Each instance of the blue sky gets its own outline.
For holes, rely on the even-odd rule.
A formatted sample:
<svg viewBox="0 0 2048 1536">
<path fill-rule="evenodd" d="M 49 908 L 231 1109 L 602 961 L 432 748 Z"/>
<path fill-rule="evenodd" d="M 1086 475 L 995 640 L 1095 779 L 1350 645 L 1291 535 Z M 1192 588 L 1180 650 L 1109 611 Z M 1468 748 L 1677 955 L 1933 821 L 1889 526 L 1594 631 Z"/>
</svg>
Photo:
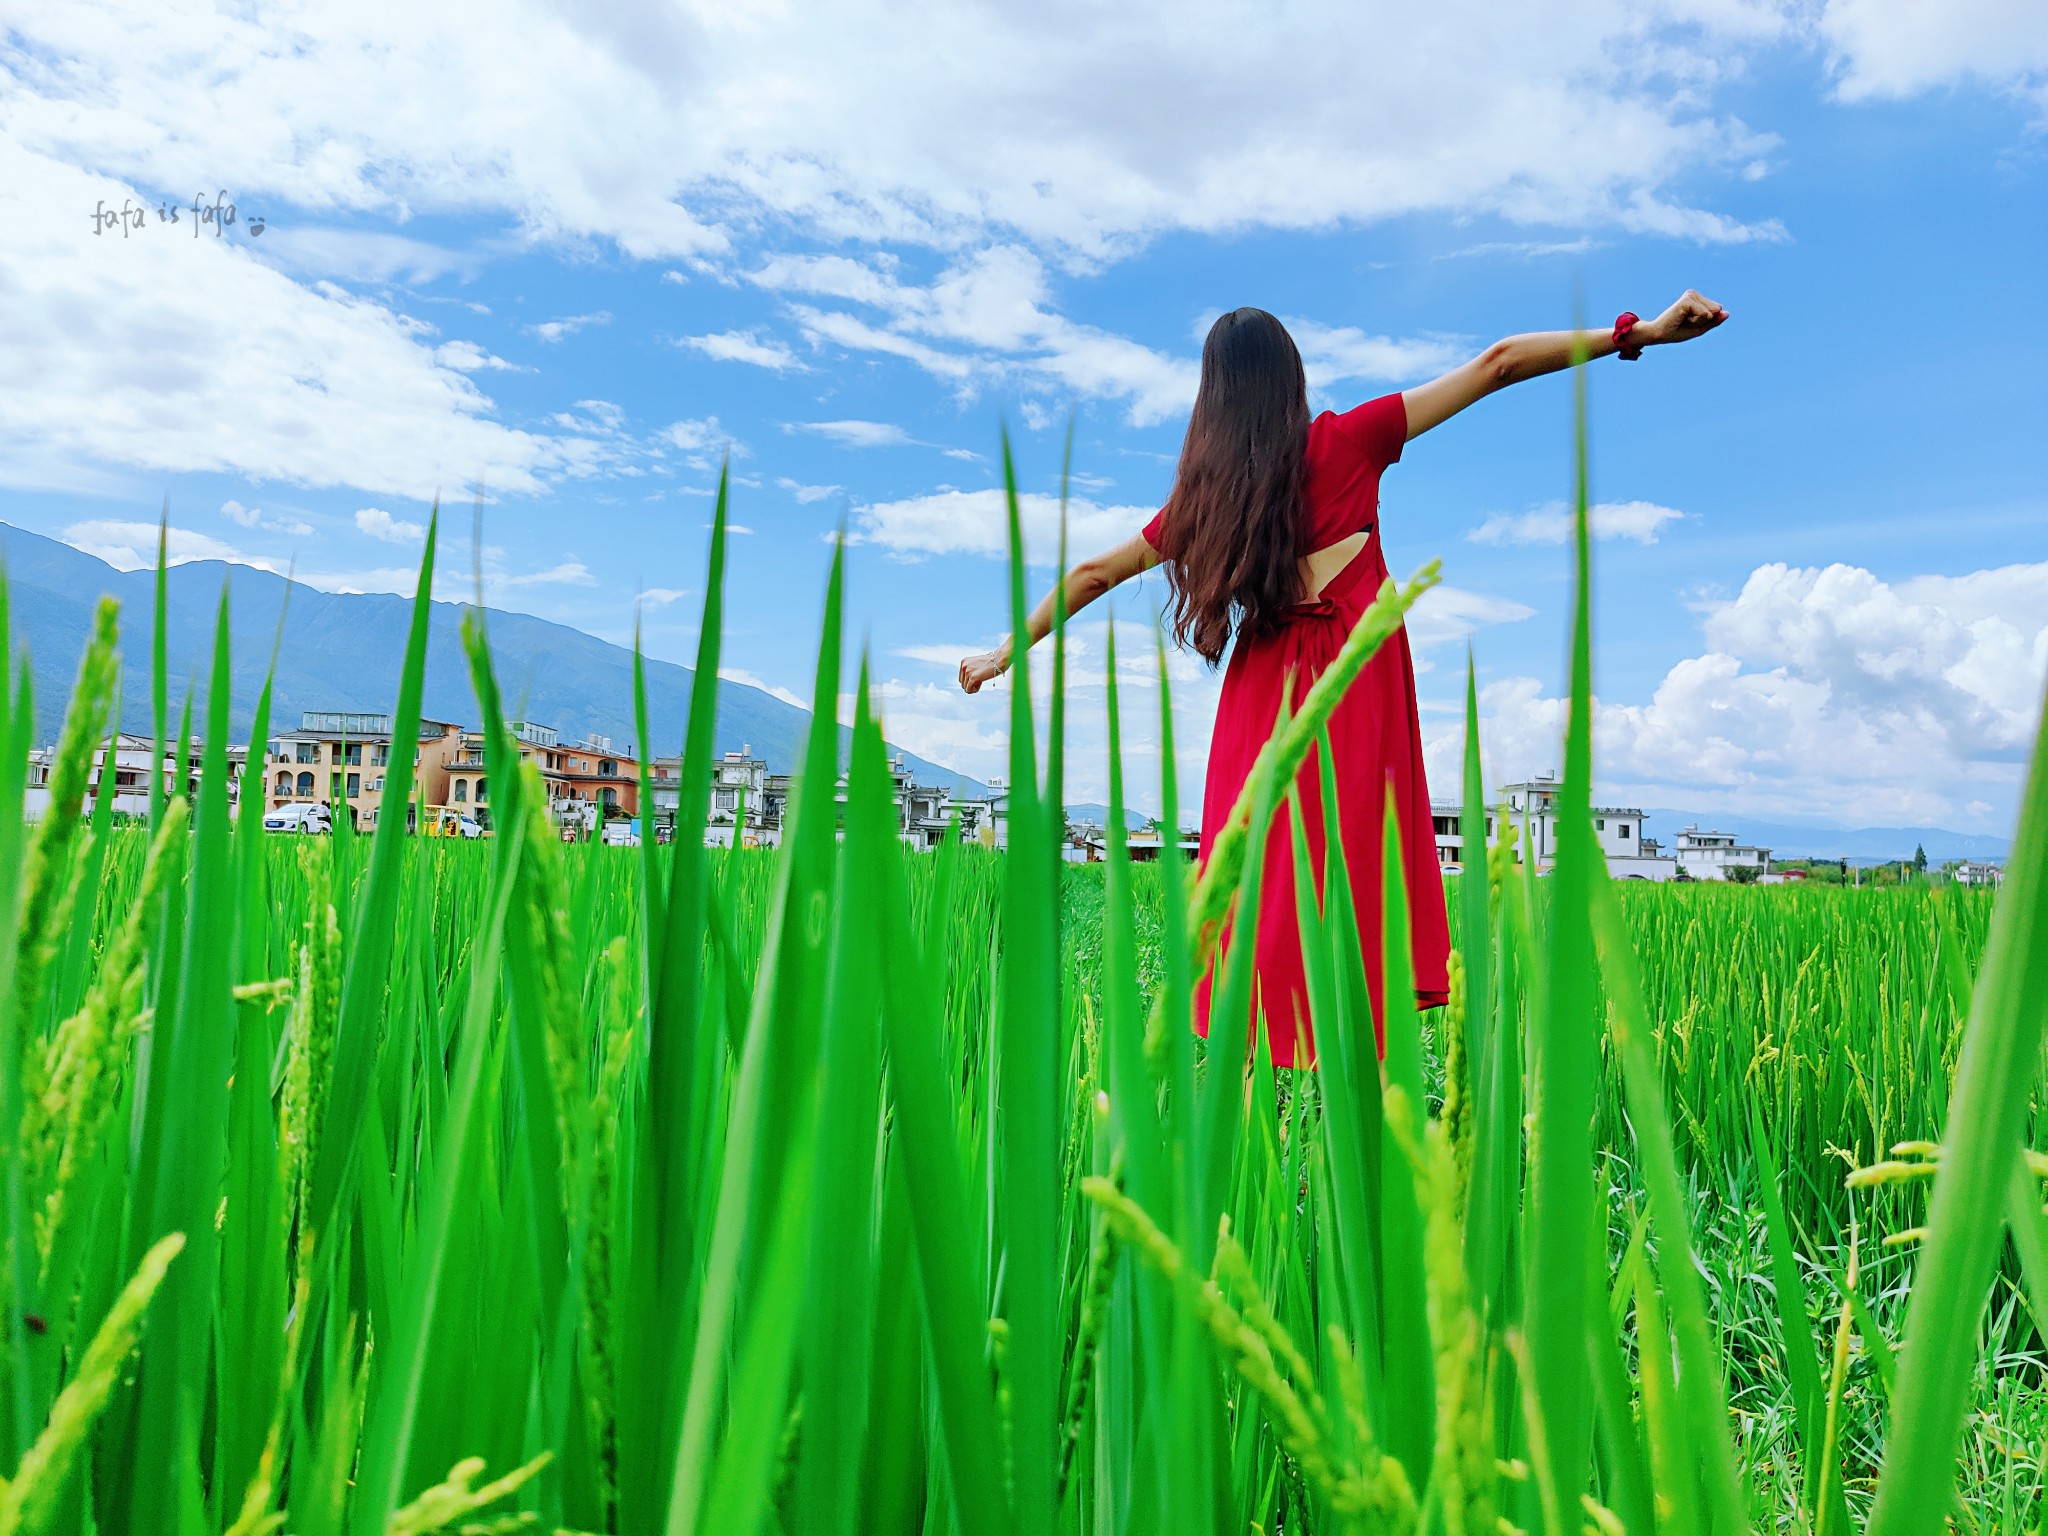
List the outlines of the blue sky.
<svg viewBox="0 0 2048 1536">
<path fill-rule="evenodd" d="M 1928 822 L 2005 833 L 2048 666 L 2048 391 L 2034 317 L 2048 233 L 2048 9 L 2007 0 L 1697 0 L 1652 6 L 1559 0 L 1528 16 L 1455 0 L 1428 9 L 1351 6 L 1226 14 L 960 5 L 917 19 L 889 9 L 615 5 L 602 13 L 274 7 L 258 21 L 205 6 L 28 5 L 0 38 L 0 517 L 130 565 L 147 557 L 167 497 L 176 555 L 262 562 L 333 589 L 409 591 L 425 512 L 438 489 L 455 525 L 438 589 L 471 591 L 470 500 L 481 486 L 487 598 L 624 642 L 639 615 L 651 653 L 691 658 L 716 466 L 729 449 L 735 478 L 726 660 L 735 677 L 805 695 L 832 531 L 849 528 L 851 632 L 868 643 L 891 737 L 970 773 L 1001 772 L 1007 709 L 951 686 L 952 660 L 1004 626 L 997 434 L 1014 435 L 1034 560 L 1048 561 L 1062 437 L 1073 422 L 1077 548 L 1125 537 L 1167 492 L 1206 320 L 1242 302 L 1283 315 L 1304 347 L 1318 405 L 1338 408 L 1423 379 L 1504 333 L 1657 308 L 1691 285 L 1728 305 L 1731 324 L 1698 343 L 1592 369 L 1601 779 L 1610 798 L 1819 823 Z M 1570 489 L 1570 387 L 1557 378 L 1519 387 L 1415 442 L 1383 485 L 1384 535 L 1397 573 L 1441 555 L 1446 587 L 1413 624 L 1432 769 L 1456 760 L 1465 640 L 1477 650 L 1488 757 L 1499 779 L 1556 766 L 1568 567 L 1556 507 Z M 1101 795 L 1103 611 L 1076 628 L 1075 798 Z M 1217 679 L 1174 658 L 1184 799 L 1194 798 Z M 1128 665 L 1137 799 L 1156 800 L 1156 696 Z M 1114 600 L 1132 654 L 1159 596 L 1156 576 Z M 192 233 L 197 188 L 226 190 L 238 223 Z M 92 233 L 92 212 L 128 199 L 150 210 L 143 228 Z"/>
</svg>

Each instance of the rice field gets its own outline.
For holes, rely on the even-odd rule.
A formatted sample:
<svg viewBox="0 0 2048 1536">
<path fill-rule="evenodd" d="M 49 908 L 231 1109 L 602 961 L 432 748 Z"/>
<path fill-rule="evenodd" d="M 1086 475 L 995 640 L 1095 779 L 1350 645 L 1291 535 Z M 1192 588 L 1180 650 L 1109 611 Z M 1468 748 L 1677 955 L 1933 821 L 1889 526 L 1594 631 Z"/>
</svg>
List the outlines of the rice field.
<svg viewBox="0 0 2048 1536">
<path fill-rule="evenodd" d="M 809 742 L 782 849 L 705 851 L 691 793 L 673 846 L 562 845 L 505 732 L 485 632 L 466 630 L 499 824 L 485 844 L 408 839 L 394 816 L 369 837 L 264 838 L 258 803 L 229 806 L 225 598 L 207 718 L 173 726 L 158 641 L 150 681 L 159 734 L 202 764 L 197 797 L 161 803 L 148 830 L 115 829 L 107 800 L 76 814 L 119 679 L 110 608 L 82 662 L 45 819 L 22 823 L 28 676 L 9 685 L 0 755 L 0 1286 L 0 1533 L 899 1532 L 1813 1533 L 2038 1530 L 2048 1432 L 2048 1240 L 2036 1122 L 2048 980 L 2048 746 L 2038 752 L 2004 892 L 1617 887 L 1591 836 L 1589 563 L 1582 492 L 1562 840 L 1550 879 L 1500 856 L 1445 887 L 1458 951 L 1449 1009 L 1406 1008 L 1403 891 L 1390 887 L 1384 1063 L 1376 1058 L 1352 893 L 1340 859 L 1299 890 L 1321 1065 L 1295 1074 L 1191 1035 L 1188 1000 L 1231 901 L 1300 836 L 1260 839 L 1337 692 L 1432 579 L 1390 584 L 1331 670 L 1281 724 L 1209 866 L 1058 863 L 1064 707 L 1058 641 L 1016 669 L 1008 851 L 903 849 L 863 664 L 841 652 L 842 565 L 825 579 L 816 697 L 858 679 L 845 801 L 835 731 Z M 725 543 L 720 497 L 691 716 L 639 734 L 684 734 L 684 783 L 708 780 Z M 1246 942 L 1218 968 L 1213 1018 L 1252 1026 Z M 393 724 L 401 741 L 418 715 L 427 609 L 418 601 Z M 1486 814 L 1475 731 L 1465 765 L 1466 827 Z M 1125 799 L 1111 661 L 1111 826 Z M 1053 668 L 1051 719 L 1034 719 L 1028 664 Z"/>
</svg>

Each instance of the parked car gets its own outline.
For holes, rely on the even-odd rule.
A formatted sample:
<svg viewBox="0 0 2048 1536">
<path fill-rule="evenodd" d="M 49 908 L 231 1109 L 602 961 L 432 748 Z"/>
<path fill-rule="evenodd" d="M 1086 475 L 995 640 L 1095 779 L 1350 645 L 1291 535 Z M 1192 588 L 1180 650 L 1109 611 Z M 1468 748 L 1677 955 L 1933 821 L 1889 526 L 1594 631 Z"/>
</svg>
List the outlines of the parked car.
<svg viewBox="0 0 2048 1536">
<path fill-rule="evenodd" d="M 332 816 L 328 806 L 323 803 L 299 802 L 279 807 L 266 813 L 263 821 L 264 831 L 280 833 L 331 834 L 333 830 Z"/>
<path fill-rule="evenodd" d="M 431 837 L 455 837 L 467 839 L 482 838 L 486 831 L 479 822 L 469 815 L 449 807 L 442 807 L 431 814 L 425 825 L 425 835 Z"/>
<path fill-rule="evenodd" d="M 1440 874 L 1444 876 L 1462 875 L 1464 871 L 1461 863 L 1455 862 L 1448 862 L 1440 865 Z"/>
</svg>

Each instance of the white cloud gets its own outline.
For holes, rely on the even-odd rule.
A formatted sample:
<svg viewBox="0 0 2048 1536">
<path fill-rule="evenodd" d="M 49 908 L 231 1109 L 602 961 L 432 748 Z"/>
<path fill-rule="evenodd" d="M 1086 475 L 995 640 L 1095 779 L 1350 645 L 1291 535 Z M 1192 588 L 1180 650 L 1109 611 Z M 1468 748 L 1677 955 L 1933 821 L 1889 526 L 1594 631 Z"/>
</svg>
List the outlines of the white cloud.
<svg viewBox="0 0 2048 1536">
<path fill-rule="evenodd" d="M 1932 88 L 1974 82 L 2031 93 L 2038 108 L 2048 112 L 2048 9 L 2032 0 L 1826 0 L 1817 26 L 1839 69 L 1838 91 L 1846 101 L 1906 96 Z"/>
<path fill-rule="evenodd" d="M 1120 336 L 1069 320 L 1053 310 L 1045 264 L 1032 252 L 1016 245 L 992 245 L 955 261 L 927 286 L 902 283 L 887 261 L 868 266 L 842 256 L 775 256 L 749 275 L 754 282 L 774 291 L 856 302 L 882 311 L 880 326 L 848 313 L 792 303 L 791 312 L 811 342 L 903 358 L 964 389 L 1012 378 L 1126 402 L 1134 423 L 1153 424 L 1185 408 L 1193 396 L 1198 366 L 1189 358 L 1174 357 Z M 1023 410 L 1044 413 L 1041 403 L 1026 400 Z"/>
<path fill-rule="evenodd" d="M 1981 821 L 1994 801 L 2008 808 L 2038 722 L 2048 661 L 2048 562 L 1888 583 L 1857 566 L 1758 566 L 1735 598 L 1712 606 L 1703 622 L 1704 651 L 1671 667 L 1646 704 L 1601 700 L 1596 709 L 1596 768 L 1605 784 L 1632 803 L 1835 818 L 1845 823 Z M 1509 677 L 1490 684 L 1482 694 L 1483 739 L 1496 783 L 1557 765 L 1564 706 L 1532 677 Z M 1462 722 L 1428 733 L 1432 776 L 1453 783 L 1462 740 Z"/>
<path fill-rule="evenodd" d="M 1446 643 L 1469 639 L 1481 627 L 1517 622 L 1534 616 L 1535 610 L 1519 602 L 1440 584 L 1423 594 L 1405 620 L 1412 647 L 1419 653 Z M 1426 669 L 1427 663 L 1418 659 L 1418 669 Z"/>
<path fill-rule="evenodd" d="M 467 373 L 481 370 L 500 371 L 520 371 L 519 366 L 488 352 L 473 342 L 457 340 L 445 343 L 435 349 L 435 361 L 445 367 Z"/>
<path fill-rule="evenodd" d="M 596 578 L 581 561 L 569 560 L 544 570 L 527 573 L 500 575 L 496 584 L 505 588 L 518 588 L 553 585 L 594 587 L 599 584 Z"/>
<path fill-rule="evenodd" d="M 835 421 L 788 423 L 790 429 L 818 435 L 845 447 L 867 448 L 909 445 L 915 441 L 905 429 L 896 424 L 863 420 L 839 420 Z"/>
<path fill-rule="evenodd" d="M 342 229 L 292 221 L 280 224 L 273 220 L 262 238 L 261 253 L 301 276 L 333 278 L 352 282 L 425 284 L 452 273 L 466 279 L 475 275 L 485 264 L 483 252 L 451 250 L 387 231 Z"/>
<path fill-rule="evenodd" d="M 1561 545 L 1572 539 L 1574 514 L 1564 502 L 1552 502 L 1522 514 L 1495 514 L 1464 536 L 1470 542 L 1494 545 Z M 1656 543 L 1660 532 L 1670 523 L 1686 518 L 1684 512 L 1639 500 L 1622 503 L 1596 503 L 1587 510 L 1591 532 L 1595 539 L 1624 539 L 1643 545 Z"/>
<path fill-rule="evenodd" d="M 298 517 L 288 514 L 266 514 L 262 509 L 246 507 L 237 500 L 229 499 L 220 508 L 222 516 L 241 527 L 278 533 L 294 538 L 313 537 L 315 532 L 314 528 Z"/>
<path fill-rule="evenodd" d="M 902 557 L 962 553 L 1007 558 L 1008 517 L 1005 493 L 996 488 L 971 491 L 946 490 L 912 498 L 855 506 L 850 542 L 876 544 Z M 1128 539 L 1149 520 L 1156 508 L 1137 506 L 1102 506 L 1082 498 L 1070 498 L 1067 508 L 1069 558 L 1077 559 Z M 1030 493 L 1019 496 L 1020 519 L 1028 559 L 1035 564 L 1051 564 L 1058 550 L 1060 505 L 1058 496 Z"/>
<path fill-rule="evenodd" d="M 841 493 L 844 488 L 838 485 L 816 485 L 802 483 L 787 477 L 779 477 L 776 482 L 779 487 L 787 491 L 801 504 L 807 505 Z"/>
<path fill-rule="evenodd" d="M 116 520 L 87 520 L 64 528 L 62 541 L 123 571 L 153 568 L 157 561 L 159 525 L 151 522 Z M 277 562 L 245 553 L 238 548 L 204 534 L 172 525 L 164 531 L 166 564 L 176 565 L 197 561 L 219 561 L 279 572 Z"/>
<path fill-rule="evenodd" d="M 805 371 L 804 364 L 787 345 L 772 337 L 764 339 L 754 330 L 724 332 L 683 338 L 678 344 L 716 360 L 741 362 L 778 372 Z"/>
<path fill-rule="evenodd" d="M 1342 380 L 1368 380 L 1403 383 L 1425 379 L 1445 372 L 1471 356 L 1472 348 L 1444 338 L 1398 339 L 1368 334 L 1354 327 L 1331 327 L 1310 319 L 1290 317 L 1283 320 L 1302 354 L 1307 381 L 1312 389 L 1323 389 Z"/>
<path fill-rule="evenodd" d="M 609 324 L 611 317 L 608 312 L 600 311 L 588 314 L 564 317 L 540 323 L 530 328 L 533 335 L 545 343 L 555 343 L 588 327 Z"/>
<path fill-rule="evenodd" d="M 377 508 L 363 508 L 354 513 L 354 523 L 359 531 L 376 540 L 394 544 L 418 544 L 424 541 L 426 531 L 423 524 L 395 518 L 388 512 Z"/>
<path fill-rule="evenodd" d="M 1709 238 L 1739 238 L 1752 227 L 1692 207 L 1701 174 L 1754 159 L 1759 139 L 1714 98 L 1757 44 L 1788 35 L 1790 6 L 1725 0 L 1560 0 L 1535 8 L 1456 0 L 1419 8 L 1317 6 L 1266 13 L 1250 28 L 1237 13 L 1147 6 L 1065 11 L 1058 23 L 985 0 L 932 12 L 863 4 L 825 15 L 789 6 L 710 14 L 684 8 L 412 7 L 243 11 L 111 0 L 90 7 L 52 5 L 17 16 L 0 130 L 26 146 L 155 186 L 216 185 L 340 214 L 510 213 L 527 239 L 609 239 L 633 257 L 719 253 L 736 225 L 771 216 L 831 237 L 955 245 L 1003 229 L 1037 246 L 1100 259 L 1167 229 L 1315 228 L 1418 212 L 1493 213 L 1534 224 L 1690 229 Z M 1134 111 L 1135 102 L 1199 105 L 1200 110 Z"/>
<path fill-rule="evenodd" d="M 702 472 L 715 471 L 723 461 L 744 459 L 750 456 L 749 448 L 731 436 L 715 415 L 697 419 L 684 419 L 673 422 L 658 435 L 659 441 L 682 452 L 686 464 Z"/>
<path fill-rule="evenodd" d="M 639 601 L 644 607 L 663 607 L 678 601 L 688 595 L 688 589 L 666 588 L 648 588 L 638 593 Z"/>
<path fill-rule="evenodd" d="M 247 240 L 176 240 L 161 228 L 93 237 L 88 220 L 52 219 L 47 210 L 121 201 L 132 189 L 24 149 L 4 129 L 8 107 L 0 105 L 0 283 L 9 291 L 9 323 L 0 329 L 0 391 L 12 402 L 0 423 L 0 474 L 14 483 L 69 483 L 79 464 L 127 466 L 158 473 L 238 473 L 252 478 L 422 497 L 480 479 L 494 491 L 538 492 L 542 476 L 574 456 L 574 447 L 493 421 L 490 402 L 463 372 L 438 364 L 420 324 L 327 283 L 304 286 L 252 255 Z"/>
<path fill-rule="evenodd" d="M 721 667 L 718 674 L 721 679 L 766 692 L 784 702 L 806 710 L 811 708 L 810 702 L 787 687 L 771 683 L 750 671 L 735 667 Z"/>
<path fill-rule="evenodd" d="M 831 343 L 855 351 L 870 351 L 905 359 L 946 380 L 963 381 L 976 371 L 976 360 L 955 353 L 945 352 L 895 331 L 879 328 L 846 313 L 819 310 L 802 305 L 792 305 L 792 313 L 813 345 Z"/>
</svg>

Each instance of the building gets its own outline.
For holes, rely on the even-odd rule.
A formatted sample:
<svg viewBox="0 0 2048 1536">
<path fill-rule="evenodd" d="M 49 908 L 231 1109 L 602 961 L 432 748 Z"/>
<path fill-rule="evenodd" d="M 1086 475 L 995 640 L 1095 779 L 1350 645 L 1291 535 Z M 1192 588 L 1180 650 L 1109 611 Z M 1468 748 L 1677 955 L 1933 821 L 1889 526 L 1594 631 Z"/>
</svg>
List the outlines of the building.
<svg viewBox="0 0 2048 1536">
<path fill-rule="evenodd" d="M 377 826 L 394 747 L 391 718 L 385 714 L 303 710 L 298 729 L 276 733 L 266 744 L 263 768 L 265 801 L 270 810 L 297 803 L 325 803 L 336 820 L 346 815 L 355 827 L 366 830 Z M 465 734 L 453 723 L 422 718 L 413 747 L 414 796 L 408 807 L 408 828 L 417 824 L 412 805 L 439 805 L 453 763 L 462 753 Z"/>
<path fill-rule="evenodd" d="M 595 735 L 580 743 L 563 743 L 554 727 L 527 721 L 511 721 L 506 729 L 521 761 L 533 763 L 542 781 L 550 813 L 562 826 L 593 830 L 603 821 L 634 817 L 639 809 L 638 762 L 630 752 L 620 753 L 609 737 Z M 489 786 L 485 738 L 481 731 L 460 732 L 460 747 L 450 761 L 445 798 L 432 804 L 462 811 L 488 826 Z"/>
<path fill-rule="evenodd" d="M 889 764 L 893 796 L 897 802 L 900 838 L 909 846 L 919 849 L 935 849 L 947 839 L 951 823 L 951 792 L 944 786 L 921 785 L 914 782 L 904 754 L 898 752 Z M 842 780 L 841 797 L 843 801 L 844 784 Z"/>
<path fill-rule="evenodd" d="M 2002 866 L 1989 862 L 1970 860 L 1962 860 L 1955 865 L 1952 874 L 1954 882 L 1961 885 L 1996 887 L 2002 885 L 2004 874 Z"/>
<path fill-rule="evenodd" d="M 1759 878 L 1770 869 L 1770 849 L 1738 843 L 1734 835 L 1716 830 L 1702 831 L 1695 825 L 1679 833 L 1676 841 L 1675 856 L 1679 868 L 1687 877 L 1697 880 L 1728 880 L 1736 877 L 1731 872 L 1739 868 L 1753 869 Z"/>
<path fill-rule="evenodd" d="M 1533 779 L 1504 786 L 1499 792 L 1501 805 L 1486 815 L 1486 835 L 1489 848 L 1498 842 L 1497 822 L 1503 813 L 1517 827 L 1516 857 L 1533 859 L 1539 869 L 1551 866 L 1556 854 L 1559 783 L 1554 774 L 1539 774 Z M 1592 809 L 1595 835 L 1611 876 L 1665 881 L 1677 877 L 1677 862 L 1661 853 L 1658 843 L 1642 836 L 1646 813 L 1639 808 L 1595 805 Z M 1440 865 L 1465 865 L 1462 830 L 1462 807 L 1455 801 L 1432 800 L 1431 813 L 1437 860 Z"/>
<path fill-rule="evenodd" d="M 1178 847 L 1184 860 L 1191 863 L 1198 859 L 1200 850 L 1200 833 L 1183 828 L 1176 839 L 1169 840 L 1159 825 L 1155 822 L 1127 829 L 1126 846 L 1128 859 L 1134 864 L 1156 862 L 1170 842 Z M 1089 862 L 1100 862 L 1107 858 L 1108 837 L 1106 829 L 1085 823 Z"/>
<path fill-rule="evenodd" d="M 98 795 L 110 749 L 113 757 L 112 811 L 115 815 L 147 817 L 150 807 L 150 774 L 154 743 L 150 738 L 117 731 L 95 752 L 87 783 L 86 807 L 90 807 Z M 29 752 L 24 803 L 25 819 L 38 820 L 49 804 L 49 781 L 55 766 L 55 745 Z M 175 793 L 179 774 L 174 746 L 165 751 L 159 769 L 164 793 Z M 196 795 L 201 773 L 200 752 L 195 743 L 190 761 L 184 767 L 185 794 Z M 238 794 L 241 757 L 230 748 L 230 795 Z"/>
<path fill-rule="evenodd" d="M 618 751 L 611 737 L 593 734 L 581 742 L 564 745 L 557 742 L 552 748 L 563 801 L 571 812 L 580 808 L 587 822 L 632 818 L 639 815 L 639 764 L 632 750 Z M 515 723 L 514 736 L 529 728 Z M 529 755 L 523 746 L 521 757 Z"/>
<path fill-rule="evenodd" d="M 948 813 L 959 817 L 961 839 L 992 848 L 1007 847 L 1008 790 L 1004 779 L 996 778 L 987 781 L 985 794 L 971 796 L 957 789 L 947 802 Z"/>
<path fill-rule="evenodd" d="M 790 775 L 771 773 L 765 760 L 752 755 L 750 743 L 743 743 L 738 752 L 727 753 L 713 763 L 705 835 L 706 846 L 729 847 L 736 841 L 747 847 L 779 847 L 790 793 Z M 668 768 L 669 825 L 673 828 L 680 758 L 661 759 Z M 656 781 L 656 813 L 659 817 L 663 791 Z"/>
</svg>

